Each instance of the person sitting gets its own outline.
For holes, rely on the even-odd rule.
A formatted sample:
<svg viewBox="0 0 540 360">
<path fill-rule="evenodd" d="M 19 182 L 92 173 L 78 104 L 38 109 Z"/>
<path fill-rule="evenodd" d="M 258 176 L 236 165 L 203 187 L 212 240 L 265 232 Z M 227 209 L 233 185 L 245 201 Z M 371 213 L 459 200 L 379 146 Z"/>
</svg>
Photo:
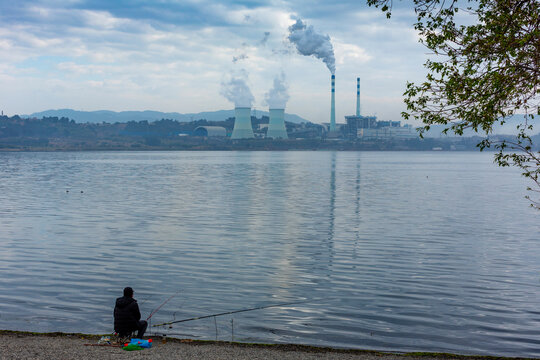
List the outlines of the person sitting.
<svg viewBox="0 0 540 360">
<path fill-rule="evenodd" d="M 129 337 L 133 331 L 138 331 L 137 338 L 142 339 L 147 327 L 147 321 L 141 320 L 141 316 L 137 302 L 133 297 L 134 291 L 130 286 L 123 289 L 123 296 L 116 299 L 114 311 L 114 330 L 121 337 Z"/>
</svg>

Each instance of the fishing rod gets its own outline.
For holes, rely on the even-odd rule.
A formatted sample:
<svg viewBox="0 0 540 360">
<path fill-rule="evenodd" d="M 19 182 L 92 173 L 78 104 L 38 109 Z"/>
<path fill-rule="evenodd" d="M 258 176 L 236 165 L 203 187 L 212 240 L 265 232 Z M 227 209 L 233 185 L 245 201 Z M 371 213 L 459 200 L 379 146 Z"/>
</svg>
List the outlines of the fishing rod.
<svg viewBox="0 0 540 360">
<path fill-rule="evenodd" d="M 161 326 L 190 321 L 202 319 L 207 318 L 220 316 L 238 313 L 264 309 L 276 307 L 288 306 L 289 305 L 300 304 L 307 303 L 313 300 L 306 300 L 304 301 L 300 301 L 284 303 L 264 306 L 238 310 L 207 315 L 196 317 L 185 319 L 172 321 L 154 325 L 151 327 L 156 327 Z"/>
<path fill-rule="evenodd" d="M 168 302 L 173 298 L 179 294 L 181 290 L 180 288 L 176 293 L 172 295 L 160 305 L 154 310 L 151 313 L 146 320 L 148 321 L 154 314 L 158 311 Z"/>
</svg>

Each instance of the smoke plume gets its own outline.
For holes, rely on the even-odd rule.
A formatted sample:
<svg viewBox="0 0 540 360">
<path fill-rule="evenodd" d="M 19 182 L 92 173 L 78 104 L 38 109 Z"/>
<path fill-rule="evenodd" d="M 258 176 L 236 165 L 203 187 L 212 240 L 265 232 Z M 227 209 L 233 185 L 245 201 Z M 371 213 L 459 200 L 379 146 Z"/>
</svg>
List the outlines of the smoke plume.
<svg viewBox="0 0 540 360">
<path fill-rule="evenodd" d="M 222 81 L 221 86 L 221 94 L 230 101 L 234 103 L 236 107 L 247 107 L 251 108 L 254 98 L 247 83 L 248 75 L 246 71 L 242 70 L 240 73 L 231 75 L 230 79 L 226 81 Z"/>
<path fill-rule="evenodd" d="M 295 45 L 299 53 L 305 56 L 313 56 L 321 60 L 325 63 L 332 74 L 335 74 L 335 59 L 333 47 L 330 41 L 330 36 L 317 33 L 311 25 L 307 26 L 302 20 L 298 19 L 295 24 L 291 25 L 289 28 L 289 35 L 288 37 L 289 41 Z"/>
<path fill-rule="evenodd" d="M 285 75 L 282 71 L 282 73 L 274 78 L 273 84 L 273 88 L 268 91 L 265 95 L 265 101 L 270 109 L 285 109 L 286 104 L 289 99 L 288 88 L 287 84 L 285 80 Z"/>
<path fill-rule="evenodd" d="M 260 43 L 260 45 L 265 46 L 269 38 L 270 34 L 270 32 L 264 32 L 264 36 L 262 40 L 258 43 Z"/>
<path fill-rule="evenodd" d="M 239 62 L 237 61 L 248 59 L 248 55 L 246 54 L 241 54 L 237 56 L 233 56 L 232 62 L 235 63 Z"/>
</svg>

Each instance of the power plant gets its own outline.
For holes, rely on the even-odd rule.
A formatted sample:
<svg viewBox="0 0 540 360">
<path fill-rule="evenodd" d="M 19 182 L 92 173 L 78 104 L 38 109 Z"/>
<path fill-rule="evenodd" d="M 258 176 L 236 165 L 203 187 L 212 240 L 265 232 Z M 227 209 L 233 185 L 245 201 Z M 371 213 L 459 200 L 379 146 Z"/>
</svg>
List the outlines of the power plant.
<svg viewBox="0 0 540 360">
<path fill-rule="evenodd" d="M 235 107 L 235 119 L 233 131 L 230 139 L 245 139 L 254 137 L 251 121 L 251 108 L 247 107 Z"/>
<path fill-rule="evenodd" d="M 284 120 L 284 109 L 275 109 L 269 108 L 269 123 L 267 132 L 266 137 L 276 139 L 280 138 L 283 139 L 288 139 L 287 133 Z"/>
<path fill-rule="evenodd" d="M 326 137 L 330 139 L 363 139 L 367 140 L 391 138 L 399 138 L 406 139 L 416 137 L 410 125 L 402 126 L 400 121 L 378 121 L 376 116 L 361 116 L 361 100 L 360 77 L 356 77 L 356 115 L 345 116 L 346 124 L 336 124 L 335 111 L 335 74 L 331 74 L 331 96 L 330 121 L 318 136 L 322 138 Z M 290 134 L 287 133 L 284 110 L 288 95 L 284 94 L 283 87 L 275 84 L 271 94 L 272 101 L 268 101 L 269 111 L 268 125 L 261 127 L 261 123 L 257 129 L 257 134 L 254 133 L 252 125 L 251 107 L 240 102 L 235 105 L 235 119 L 231 139 L 250 139 L 256 137 L 265 137 L 269 139 L 288 139 Z M 298 135 L 303 131 L 295 129 L 292 138 L 298 138 L 306 135 Z M 266 135 L 261 131 L 266 126 Z"/>
</svg>

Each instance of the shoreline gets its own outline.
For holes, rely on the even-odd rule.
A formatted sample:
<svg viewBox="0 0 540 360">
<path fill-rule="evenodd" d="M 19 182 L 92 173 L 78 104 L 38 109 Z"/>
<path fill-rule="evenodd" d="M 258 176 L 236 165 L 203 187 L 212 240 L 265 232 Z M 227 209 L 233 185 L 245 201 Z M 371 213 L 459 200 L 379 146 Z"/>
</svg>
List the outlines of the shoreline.
<svg viewBox="0 0 540 360">
<path fill-rule="evenodd" d="M 505 359 L 522 360 L 535 358 L 494 356 L 484 355 L 466 355 L 447 353 L 423 352 L 397 352 L 374 350 L 346 349 L 295 344 L 281 344 L 247 343 L 221 341 L 166 338 L 166 343 L 162 343 L 162 338 L 158 336 L 152 336 L 155 345 L 150 349 L 134 352 L 127 352 L 118 347 L 102 346 L 84 346 L 90 344 L 95 344 L 104 335 L 54 332 L 44 333 L 10 330 L 0 330 L 0 340 L 2 344 L 0 352 L 0 359 L 94 359 L 110 358 L 118 359 L 140 357 L 151 359 L 224 359 L 228 358 L 241 359 L 277 359 L 281 360 L 292 359 L 354 359 L 371 360 L 430 359 L 445 360 L 449 359 L 476 360 L 486 360 Z"/>
<path fill-rule="evenodd" d="M 359 148 L 315 148 L 311 147 L 271 148 L 205 148 L 201 147 L 197 148 L 140 148 L 136 149 L 130 148 L 4 148 L 0 147 L 0 153 L 62 153 L 85 152 L 178 152 L 401 152 L 408 153 L 419 152 L 426 153 L 430 152 L 441 153 L 479 153 L 480 151 L 476 149 L 453 150 L 449 149 L 433 150 L 433 148 L 419 149 L 405 149 L 383 148 L 380 149 L 368 148 L 363 149 Z M 483 153 L 496 153 L 496 148 L 483 149 Z"/>
</svg>

